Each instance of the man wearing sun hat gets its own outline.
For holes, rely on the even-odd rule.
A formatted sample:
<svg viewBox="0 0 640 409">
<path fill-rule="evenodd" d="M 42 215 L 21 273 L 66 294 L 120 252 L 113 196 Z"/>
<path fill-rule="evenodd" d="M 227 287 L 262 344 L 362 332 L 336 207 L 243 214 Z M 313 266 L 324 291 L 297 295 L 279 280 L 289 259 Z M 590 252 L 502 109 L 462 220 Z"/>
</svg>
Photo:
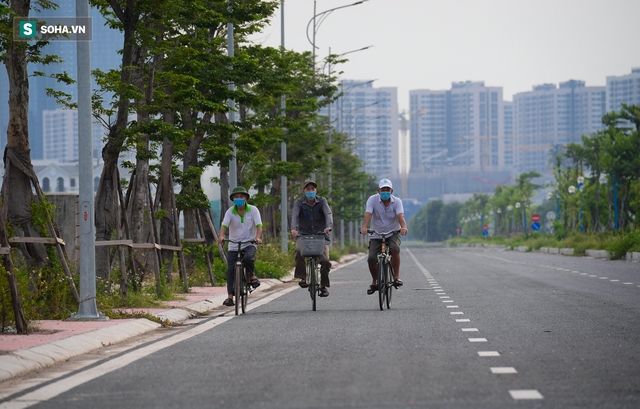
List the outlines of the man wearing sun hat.
<svg viewBox="0 0 640 409">
<path fill-rule="evenodd" d="M 395 233 L 389 239 L 392 258 L 392 265 L 394 272 L 394 285 L 397 287 L 404 285 L 400 277 L 400 235 L 405 236 L 408 232 L 406 222 L 404 216 L 404 211 L 401 199 L 392 195 L 393 191 L 391 180 L 385 178 L 380 180 L 379 184 L 378 193 L 369 197 L 366 203 L 365 214 L 361 229 L 361 234 L 366 234 L 371 222 L 370 229 L 381 232 L 399 231 L 399 235 Z M 377 255 L 381 250 L 381 246 L 382 240 L 380 235 L 373 234 L 369 242 L 369 247 L 368 264 L 370 273 L 372 277 L 372 284 L 366 293 L 371 295 L 378 289 L 377 284 Z"/>
<path fill-rule="evenodd" d="M 218 243 L 222 244 L 224 241 L 224 236 L 227 230 L 229 230 L 229 239 L 236 241 L 247 241 L 254 240 L 261 245 L 262 227 L 261 215 L 257 207 L 246 204 L 250 196 L 244 187 L 239 186 L 234 188 L 229 198 L 233 201 L 234 205 L 226 211 L 225 215 L 221 224 Z M 230 244 L 227 254 L 228 267 L 226 276 L 227 282 L 228 297 L 222 304 L 226 306 L 235 306 L 233 299 L 234 294 L 235 274 L 234 270 L 238 255 L 237 244 Z M 245 251 L 243 261 L 246 270 L 250 277 L 250 284 L 254 289 L 261 285 L 254 273 L 254 261 L 256 250 L 256 245 L 251 243 L 246 243 L 241 246 Z"/>
</svg>

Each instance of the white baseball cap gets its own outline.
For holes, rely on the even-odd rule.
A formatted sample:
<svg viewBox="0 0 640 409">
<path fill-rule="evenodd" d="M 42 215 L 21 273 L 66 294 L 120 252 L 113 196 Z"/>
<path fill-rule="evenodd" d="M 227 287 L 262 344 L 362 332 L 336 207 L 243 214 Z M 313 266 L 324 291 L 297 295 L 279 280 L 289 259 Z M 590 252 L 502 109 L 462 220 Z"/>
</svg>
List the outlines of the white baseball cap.
<svg viewBox="0 0 640 409">
<path fill-rule="evenodd" d="M 379 183 L 379 188 L 387 187 L 392 188 L 392 182 L 388 179 L 381 179 Z"/>
</svg>

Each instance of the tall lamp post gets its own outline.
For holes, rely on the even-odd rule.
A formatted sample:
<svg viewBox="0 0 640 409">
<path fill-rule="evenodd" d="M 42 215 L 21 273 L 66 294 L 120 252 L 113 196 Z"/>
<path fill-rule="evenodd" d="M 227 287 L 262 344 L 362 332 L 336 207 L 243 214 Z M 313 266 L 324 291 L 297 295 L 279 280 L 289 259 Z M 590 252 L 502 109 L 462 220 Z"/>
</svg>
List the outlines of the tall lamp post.
<svg viewBox="0 0 640 409">
<path fill-rule="evenodd" d="M 508 229 L 510 235 L 513 231 L 514 224 L 513 219 L 513 214 L 511 213 L 513 209 L 513 206 L 509 205 L 508 205 L 506 209 L 507 211 L 511 216 L 510 220 L 509 221 L 510 228 Z"/>
<path fill-rule="evenodd" d="M 501 215 L 502 211 L 501 208 L 497 208 L 496 213 L 496 220 L 495 224 L 497 225 L 495 226 L 496 232 L 496 236 L 498 235 L 500 219 L 501 219 Z"/>
<path fill-rule="evenodd" d="M 518 202 L 515 204 L 515 208 L 517 209 L 520 209 L 521 205 L 520 202 Z M 515 211 L 514 213 L 514 219 L 515 217 Z M 524 222 L 524 219 L 523 220 Z"/>
<path fill-rule="evenodd" d="M 575 194 L 576 188 L 576 187 L 572 185 L 568 187 L 568 190 L 569 194 L 573 195 L 574 192 Z M 573 218 L 573 216 L 570 217 Z M 570 214 L 572 213 L 567 213 Z"/>
<path fill-rule="evenodd" d="M 579 193 L 579 201 L 580 205 L 579 210 L 579 230 L 580 232 L 584 232 L 583 220 L 582 203 L 582 193 L 584 185 L 584 177 L 582 176 L 578 176 L 577 181 Z"/>
</svg>

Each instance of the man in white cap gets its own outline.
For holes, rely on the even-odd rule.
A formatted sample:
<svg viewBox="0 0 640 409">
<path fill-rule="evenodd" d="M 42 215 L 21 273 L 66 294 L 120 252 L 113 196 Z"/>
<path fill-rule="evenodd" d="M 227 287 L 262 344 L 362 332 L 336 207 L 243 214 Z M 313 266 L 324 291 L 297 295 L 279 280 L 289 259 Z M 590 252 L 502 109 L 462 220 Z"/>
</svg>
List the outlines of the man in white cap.
<svg viewBox="0 0 640 409">
<path fill-rule="evenodd" d="M 394 285 L 397 287 L 404 285 L 400 277 L 400 235 L 404 236 L 408 233 L 402 201 L 397 197 L 393 196 L 392 182 L 388 179 L 381 179 L 379 183 L 378 193 L 369 197 L 366 203 L 365 214 L 361 229 L 361 234 L 367 234 L 369 223 L 371 223 L 370 229 L 379 232 L 386 232 L 399 231 L 399 235 L 395 233 L 389 239 L 390 249 L 392 257 L 392 265 L 394 273 Z M 368 264 L 370 273 L 372 277 L 372 283 L 367 292 L 370 296 L 378 289 L 377 276 L 377 270 L 378 266 L 377 255 L 381 250 L 382 240 L 380 235 L 373 234 L 370 240 L 369 245 Z"/>
</svg>

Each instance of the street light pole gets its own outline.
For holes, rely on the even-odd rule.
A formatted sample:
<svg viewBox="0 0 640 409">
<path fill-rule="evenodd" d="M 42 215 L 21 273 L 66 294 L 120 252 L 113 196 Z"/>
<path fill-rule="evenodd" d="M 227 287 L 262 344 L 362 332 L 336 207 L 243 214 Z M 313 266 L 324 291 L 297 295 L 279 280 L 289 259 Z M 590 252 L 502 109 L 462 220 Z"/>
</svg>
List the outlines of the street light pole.
<svg viewBox="0 0 640 409">
<path fill-rule="evenodd" d="M 579 210 L 579 230 L 581 233 L 584 232 L 583 222 L 582 201 L 582 194 L 584 182 L 584 177 L 580 175 L 577 179 L 579 194 L 579 201 L 580 205 Z"/>
<path fill-rule="evenodd" d="M 288 206 L 287 177 L 283 174 L 281 177 L 281 250 L 285 255 L 288 251 Z M 284 0 L 281 0 L 281 54 L 284 58 L 285 46 L 285 29 Z M 286 163 L 287 160 L 287 146 L 284 140 L 281 143 L 281 160 Z M 281 116 L 286 116 L 286 103 L 285 96 L 281 95 Z"/>
</svg>

